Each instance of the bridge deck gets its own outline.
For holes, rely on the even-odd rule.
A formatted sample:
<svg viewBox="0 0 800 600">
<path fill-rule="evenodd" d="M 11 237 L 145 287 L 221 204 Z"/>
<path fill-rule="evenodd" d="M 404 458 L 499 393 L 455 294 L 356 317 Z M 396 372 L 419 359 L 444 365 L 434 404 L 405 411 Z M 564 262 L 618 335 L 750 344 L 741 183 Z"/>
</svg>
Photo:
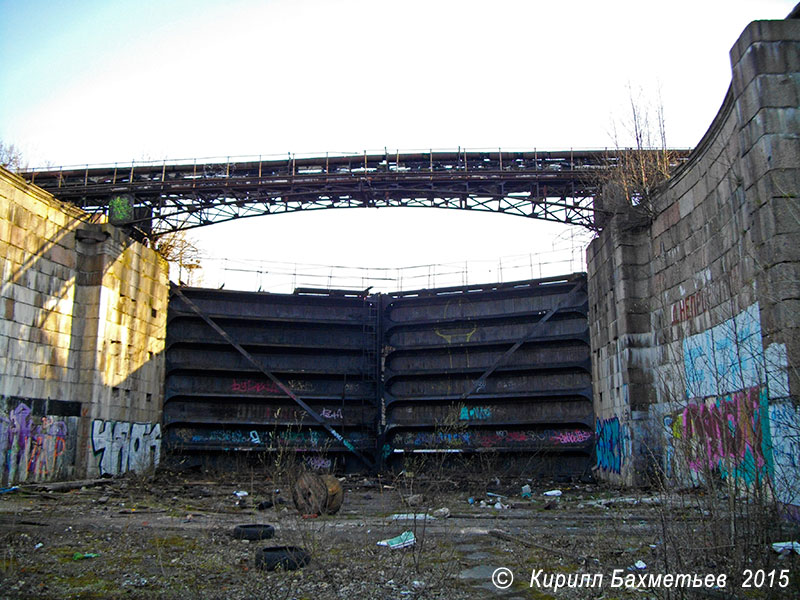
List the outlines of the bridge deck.
<svg viewBox="0 0 800 600">
<path fill-rule="evenodd" d="M 618 153 L 607 151 L 497 151 L 453 151 L 414 153 L 379 153 L 259 160 L 231 160 L 204 162 L 153 162 L 78 168 L 32 170 L 23 174 L 29 181 L 90 212 L 105 214 L 112 223 L 136 227 L 146 234 L 161 234 L 249 216 L 329 208 L 413 206 L 489 211 L 597 228 L 594 199 L 605 172 L 617 162 Z M 672 151 L 678 162 L 685 159 L 689 151 Z"/>
</svg>

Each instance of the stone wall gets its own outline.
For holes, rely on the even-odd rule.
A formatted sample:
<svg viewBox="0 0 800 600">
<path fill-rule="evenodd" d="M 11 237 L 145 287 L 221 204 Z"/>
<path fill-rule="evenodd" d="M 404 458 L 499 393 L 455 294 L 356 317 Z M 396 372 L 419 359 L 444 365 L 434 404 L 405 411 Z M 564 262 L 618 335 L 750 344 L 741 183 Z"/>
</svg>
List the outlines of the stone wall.
<svg viewBox="0 0 800 600">
<path fill-rule="evenodd" d="M 708 468 L 752 482 L 763 475 L 770 479 L 777 497 L 787 504 L 800 505 L 797 458 L 800 454 L 800 417 L 796 405 L 800 385 L 797 368 L 800 363 L 800 110 L 800 20 L 751 22 L 731 50 L 732 84 L 715 121 L 690 158 L 655 201 L 655 218 L 642 223 L 632 208 L 620 209 L 588 249 L 590 316 L 597 439 L 597 474 L 605 480 L 638 485 L 657 473 L 686 483 Z M 675 452 L 681 443 L 687 451 Z"/>
<path fill-rule="evenodd" d="M 4 485 L 18 482 L 84 476 L 143 468 L 158 459 L 162 402 L 163 355 L 168 294 L 167 264 L 153 251 L 130 239 L 120 230 L 109 225 L 94 223 L 81 210 L 63 203 L 7 171 L 0 169 L 0 337 L 0 473 Z"/>
</svg>

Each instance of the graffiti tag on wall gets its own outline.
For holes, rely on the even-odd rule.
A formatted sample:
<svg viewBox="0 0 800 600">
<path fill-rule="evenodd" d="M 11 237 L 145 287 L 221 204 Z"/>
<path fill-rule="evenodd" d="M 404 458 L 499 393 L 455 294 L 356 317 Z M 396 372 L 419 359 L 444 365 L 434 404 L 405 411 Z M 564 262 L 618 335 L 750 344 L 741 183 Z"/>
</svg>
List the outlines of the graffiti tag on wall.
<svg viewBox="0 0 800 600">
<path fill-rule="evenodd" d="M 619 474 L 625 461 L 630 446 L 627 436 L 626 426 L 622 425 L 617 417 L 603 420 L 597 419 L 596 424 L 596 444 L 597 466 L 602 470 Z"/>
<path fill-rule="evenodd" d="M 484 448 L 517 446 L 558 445 L 583 444 L 593 438 L 593 432 L 579 429 L 561 430 L 549 430 L 503 431 L 470 431 L 448 432 L 441 431 L 429 432 L 405 432 L 394 437 L 395 445 L 406 447 L 414 446 L 419 447 Z"/>
<path fill-rule="evenodd" d="M 692 403 L 672 418 L 672 434 L 674 439 L 686 441 L 682 447 L 689 468 L 698 474 L 708 470 L 718 470 L 723 477 L 731 475 L 741 478 L 748 484 L 763 480 L 772 470 L 771 437 L 769 426 L 767 388 L 756 387 L 719 397 L 713 397 L 699 403 Z"/>
<path fill-rule="evenodd" d="M 9 483 L 31 480 L 39 481 L 54 477 L 58 474 L 61 466 L 61 458 L 66 448 L 67 428 L 65 423 L 48 416 L 37 418 L 31 414 L 31 410 L 25 403 L 19 403 L 15 409 L 6 414 L 0 413 L 0 456 L 2 463 L 0 470 L 0 478 Z"/>
<path fill-rule="evenodd" d="M 92 424 L 92 445 L 94 453 L 98 460 L 98 466 L 101 474 L 117 474 L 129 471 L 140 472 L 152 466 L 157 466 L 160 460 L 161 432 L 159 424 L 122 422 L 95 420 Z"/>
</svg>

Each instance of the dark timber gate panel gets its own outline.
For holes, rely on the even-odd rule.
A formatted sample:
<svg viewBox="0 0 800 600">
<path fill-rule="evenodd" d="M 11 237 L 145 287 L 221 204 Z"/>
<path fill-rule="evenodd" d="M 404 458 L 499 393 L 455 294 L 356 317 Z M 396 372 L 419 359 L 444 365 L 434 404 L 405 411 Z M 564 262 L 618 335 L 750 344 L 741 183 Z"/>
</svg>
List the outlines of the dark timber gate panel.
<svg viewBox="0 0 800 600">
<path fill-rule="evenodd" d="M 520 468 L 530 474 L 578 476 L 589 471 L 594 440 L 594 422 L 591 396 L 590 361 L 585 274 L 561 278 L 390 295 L 385 301 L 384 329 L 386 424 L 384 452 L 398 459 L 413 453 L 444 452 L 466 454 L 487 452 L 505 455 L 505 464 L 521 459 Z"/>
<path fill-rule="evenodd" d="M 201 455 L 284 450 L 301 451 L 313 465 L 327 466 L 332 460 L 361 468 L 358 452 L 377 463 L 382 458 L 399 465 L 407 456 L 433 452 L 467 456 L 491 454 L 522 461 L 522 468 L 531 475 L 580 475 L 589 470 L 594 440 L 585 274 L 558 278 L 366 296 L 357 292 L 299 290 L 293 295 L 182 288 L 171 296 L 167 336 L 167 370 L 163 433 L 168 451 Z M 274 382 L 278 381 L 325 420 L 321 425 Z"/>
<path fill-rule="evenodd" d="M 355 459 L 347 444 L 367 455 L 375 453 L 378 418 L 377 402 L 375 313 L 370 299 L 353 293 L 296 294 L 291 295 L 180 288 L 183 295 L 297 396 L 304 401 L 344 438 L 344 443 L 336 440 L 273 382 L 191 309 L 179 294 L 171 294 L 167 336 L 167 371 L 164 414 L 165 438 L 168 449 L 174 452 L 211 454 L 234 451 L 301 451 L 317 465 L 347 455 L 349 460 Z"/>
</svg>

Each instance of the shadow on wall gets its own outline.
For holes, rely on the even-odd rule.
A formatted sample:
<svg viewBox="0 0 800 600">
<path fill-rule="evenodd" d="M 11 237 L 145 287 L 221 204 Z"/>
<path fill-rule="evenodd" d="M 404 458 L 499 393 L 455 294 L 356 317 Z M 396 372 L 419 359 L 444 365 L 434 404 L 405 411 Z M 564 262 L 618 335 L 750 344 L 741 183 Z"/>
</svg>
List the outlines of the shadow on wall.
<svg viewBox="0 0 800 600">
<path fill-rule="evenodd" d="M 145 275 L 152 253 L 108 224 L 91 223 L 80 209 L 53 200 L 51 196 L 0 169 L 0 243 L 5 249 L 2 265 L 0 347 L 8 359 L 0 366 L 0 475 L 3 485 L 141 469 L 159 460 L 160 443 L 161 379 L 166 305 L 166 274 L 163 281 Z M 163 288 L 164 305 L 153 301 L 159 296 L 159 283 Z"/>
</svg>

